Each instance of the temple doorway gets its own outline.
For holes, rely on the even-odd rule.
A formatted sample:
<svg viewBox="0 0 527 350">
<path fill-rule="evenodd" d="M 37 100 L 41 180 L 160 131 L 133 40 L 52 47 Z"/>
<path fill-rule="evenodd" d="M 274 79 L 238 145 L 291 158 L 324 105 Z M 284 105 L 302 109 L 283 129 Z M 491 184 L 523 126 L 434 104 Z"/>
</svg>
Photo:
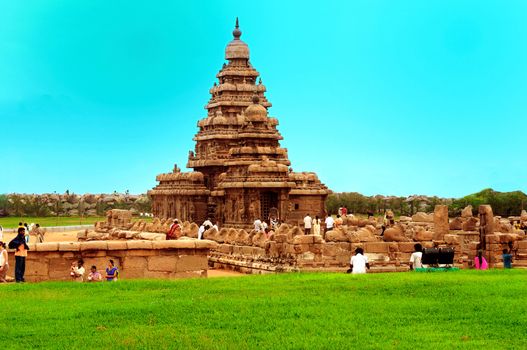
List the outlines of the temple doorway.
<svg viewBox="0 0 527 350">
<path fill-rule="evenodd" d="M 265 192 L 262 192 L 260 198 L 260 204 L 262 219 L 266 221 L 269 219 L 270 212 L 272 208 L 278 208 L 278 193 L 269 191 Z"/>
</svg>

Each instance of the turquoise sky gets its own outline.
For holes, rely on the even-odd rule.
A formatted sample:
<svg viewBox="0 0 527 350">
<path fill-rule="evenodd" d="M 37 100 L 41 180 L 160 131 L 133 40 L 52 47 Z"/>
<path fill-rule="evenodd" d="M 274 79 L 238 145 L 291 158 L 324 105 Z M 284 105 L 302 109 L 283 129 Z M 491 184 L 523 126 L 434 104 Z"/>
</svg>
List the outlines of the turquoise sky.
<svg viewBox="0 0 527 350">
<path fill-rule="evenodd" d="M 4 1 L 0 5 L 0 192 L 109 192 L 116 191 L 144 192 L 155 185 L 155 174 L 170 171 L 176 162 L 183 169 L 197 129 L 196 122 L 204 116 L 209 91 L 224 60 L 224 47 L 231 38 L 235 17 L 239 16 L 243 39 L 250 47 L 252 64 L 259 70 L 273 106 L 269 114 L 278 118 L 294 171 L 315 171 L 333 191 L 355 191 L 370 194 L 461 196 L 488 187 L 503 191 L 520 189 L 527 192 L 526 142 L 527 138 L 527 1 L 407 1 L 401 0 L 325 1 L 318 5 L 304 1 L 54 1 Z"/>
</svg>

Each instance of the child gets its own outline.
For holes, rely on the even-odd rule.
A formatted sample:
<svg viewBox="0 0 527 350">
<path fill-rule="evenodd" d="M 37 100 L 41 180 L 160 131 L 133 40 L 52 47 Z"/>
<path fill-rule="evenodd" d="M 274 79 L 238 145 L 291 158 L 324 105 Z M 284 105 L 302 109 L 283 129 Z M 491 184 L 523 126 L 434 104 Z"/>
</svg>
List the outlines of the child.
<svg viewBox="0 0 527 350">
<path fill-rule="evenodd" d="M 474 265 L 476 269 L 481 270 L 487 270 L 488 268 L 488 264 L 483 254 L 482 250 L 480 250 L 479 249 L 478 254 L 474 259 Z"/>
<path fill-rule="evenodd" d="M 88 282 L 98 282 L 102 281 L 102 276 L 97 270 L 96 266 L 95 265 L 91 267 L 90 272 L 88 276 Z"/>
<path fill-rule="evenodd" d="M 502 255 L 504 267 L 505 268 L 509 269 L 512 268 L 512 259 L 513 257 L 507 249 L 503 249 L 502 253 L 503 253 Z"/>
</svg>

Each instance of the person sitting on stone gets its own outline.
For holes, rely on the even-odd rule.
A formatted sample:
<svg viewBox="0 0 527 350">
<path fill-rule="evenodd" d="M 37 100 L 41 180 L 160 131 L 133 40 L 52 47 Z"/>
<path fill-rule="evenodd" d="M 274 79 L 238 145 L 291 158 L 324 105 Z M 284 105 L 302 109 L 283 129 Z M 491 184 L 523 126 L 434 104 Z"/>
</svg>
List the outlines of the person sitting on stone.
<svg viewBox="0 0 527 350">
<path fill-rule="evenodd" d="M 119 273 L 118 268 L 114 265 L 114 261 L 111 259 L 110 258 L 108 266 L 106 269 L 106 275 L 105 277 L 107 282 L 114 282 L 118 280 L 118 277 Z"/>
<path fill-rule="evenodd" d="M 200 226 L 198 232 L 198 240 L 202 240 L 204 238 L 203 236 L 205 232 L 211 228 L 211 226 L 203 224 L 203 225 Z"/>
<path fill-rule="evenodd" d="M 206 226 L 212 227 L 213 225 L 210 218 L 208 218 L 203 222 L 203 226 L 207 227 Z"/>
<path fill-rule="evenodd" d="M 260 232 L 261 231 L 261 227 L 262 223 L 260 219 L 258 218 L 254 221 L 253 225 L 254 223 L 254 229 L 256 232 Z"/>
<path fill-rule="evenodd" d="M 85 269 L 83 265 L 84 265 L 84 263 L 83 259 L 79 259 L 77 262 L 73 262 L 71 265 L 71 270 L 70 275 L 74 281 L 81 282 L 83 282 L 84 278 Z"/>
<path fill-rule="evenodd" d="M 102 281 L 102 276 L 97 270 L 96 266 L 94 265 L 92 266 L 91 267 L 90 272 L 87 278 L 87 281 L 90 282 L 98 282 Z"/>
<path fill-rule="evenodd" d="M 168 232 L 167 231 L 166 238 L 168 240 L 174 240 L 178 239 L 181 235 L 181 227 L 178 220 L 176 218 L 171 225 Z"/>
<path fill-rule="evenodd" d="M 370 269 L 370 267 L 367 256 L 363 256 L 364 252 L 362 248 L 358 247 L 355 251 L 355 255 L 351 257 L 350 264 L 350 269 L 346 272 L 356 274 L 362 274 L 366 273 L 366 269 Z"/>
<path fill-rule="evenodd" d="M 414 251 L 411 256 L 410 258 L 409 267 L 410 265 L 410 270 L 414 270 L 414 268 L 421 268 L 423 267 L 422 262 L 422 244 L 418 243 L 414 245 Z"/>
</svg>

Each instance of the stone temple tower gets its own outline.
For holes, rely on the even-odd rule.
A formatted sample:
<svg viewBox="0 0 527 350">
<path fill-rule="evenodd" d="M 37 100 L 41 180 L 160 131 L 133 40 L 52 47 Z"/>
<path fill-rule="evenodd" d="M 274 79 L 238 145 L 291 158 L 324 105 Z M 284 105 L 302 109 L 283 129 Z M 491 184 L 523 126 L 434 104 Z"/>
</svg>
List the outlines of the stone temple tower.
<svg viewBox="0 0 527 350">
<path fill-rule="evenodd" d="M 266 89 L 250 62 L 249 47 L 240 38 L 242 34 L 237 19 L 232 39 L 226 47 L 225 57 L 227 61 L 217 75 L 218 81 L 210 90 L 211 98 L 206 106 L 207 116 L 197 123 L 199 130 L 194 139 L 196 143 L 195 150 L 189 152 L 187 167 L 194 168 L 194 172 L 181 172 L 176 166 L 172 173 L 157 175 L 158 185 L 149 192 L 153 202 L 154 216 L 201 222 L 208 217 L 227 227 L 248 227 L 255 219 L 268 220 L 271 216 L 286 222 L 297 223 L 307 214 L 323 216 L 325 212 L 324 203 L 329 191 L 319 180 L 315 173 L 297 173 L 290 171 L 287 150 L 280 147 L 279 140 L 283 139 L 277 128 L 278 120 L 268 115 L 268 109 L 271 105 L 264 95 Z"/>
</svg>

